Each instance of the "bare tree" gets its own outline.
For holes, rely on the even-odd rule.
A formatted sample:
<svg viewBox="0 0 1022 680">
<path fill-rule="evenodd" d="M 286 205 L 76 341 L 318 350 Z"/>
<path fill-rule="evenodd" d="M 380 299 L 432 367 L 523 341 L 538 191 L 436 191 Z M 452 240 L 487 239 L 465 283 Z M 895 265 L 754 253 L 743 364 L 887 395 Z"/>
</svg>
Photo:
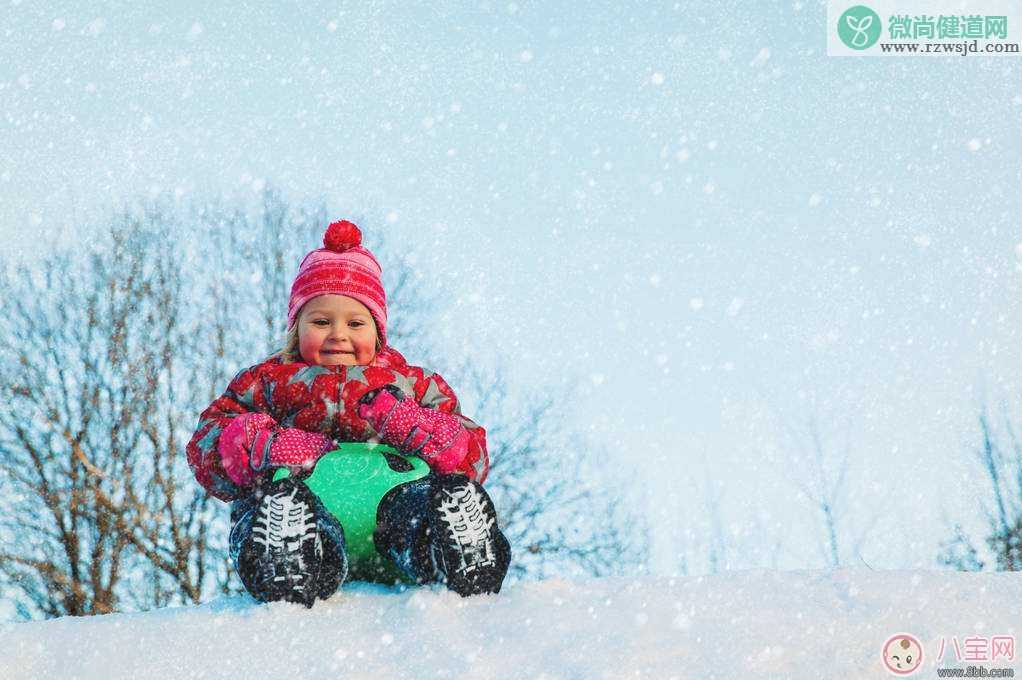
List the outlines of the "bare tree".
<svg viewBox="0 0 1022 680">
<path fill-rule="evenodd" d="M 1022 446 L 1008 413 L 1007 405 L 1002 402 L 999 428 L 994 425 L 985 404 L 980 410 L 978 418 L 981 442 L 976 451 L 976 458 L 989 481 L 993 499 L 992 506 L 983 504 L 982 509 L 986 519 L 987 533 L 983 540 L 987 551 L 987 560 L 982 559 L 980 552 L 959 523 L 954 524 L 952 537 L 943 544 L 938 560 L 943 564 L 960 570 L 980 571 L 990 564 L 997 571 L 1022 571 Z"/>
<path fill-rule="evenodd" d="M 836 512 L 838 507 L 839 495 L 842 492 L 848 469 L 849 452 L 847 446 L 840 452 L 835 463 L 836 469 L 830 469 L 826 461 L 817 418 L 810 418 L 807 424 L 808 442 L 808 454 L 810 477 L 808 481 L 795 479 L 794 483 L 819 513 L 819 521 L 824 533 L 825 553 L 829 566 L 837 568 L 841 563 Z"/>
<path fill-rule="evenodd" d="M 181 316 L 183 301 L 179 265 L 164 240 L 160 213 L 139 217 L 125 214 L 112 221 L 105 244 L 81 257 L 72 249 L 45 257 L 37 272 L 24 267 L 5 272 L 0 286 L 9 304 L 0 328 L 0 399 L 0 469 L 12 486 L 0 523 L 4 540 L 0 555 L 0 569 L 36 610 L 48 616 L 105 613 L 141 599 L 153 606 L 173 601 L 197 602 L 208 592 L 210 555 L 206 497 L 196 492 L 180 459 L 182 413 L 176 395 L 190 378 L 181 358 L 189 337 Z M 126 587 L 128 581 L 139 581 L 144 587 Z"/>
<path fill-rule="evenodd" d="M 859 518 L 857 527 L 853 528 L 852 518 L 848 513 L 847 489 L 851 456 L 850 440 L 846 435 L 840 444 L 833 444 L 834 437 L 825 437 L 819 416 L 814 413 L 806 417 L 801 427 L 788 421 L 784 423 L 788 438 L 796 452 L 796 474 L 785 473 L 785 478 L 799 491 L 800 497 L 806 500 L 813 509 L 820 534 L 819 547 L 823 562 L 832 568 L 841 567 L 850 556 L 862 560 L 863 547 L 881 515 L 880 510 L 876 509 Z"/>
</svg>

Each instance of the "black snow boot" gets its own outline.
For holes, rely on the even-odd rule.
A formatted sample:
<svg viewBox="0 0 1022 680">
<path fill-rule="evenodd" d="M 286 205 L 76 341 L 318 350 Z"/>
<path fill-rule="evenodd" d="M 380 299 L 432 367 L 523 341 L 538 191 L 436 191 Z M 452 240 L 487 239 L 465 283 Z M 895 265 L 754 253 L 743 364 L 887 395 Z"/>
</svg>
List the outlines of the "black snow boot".
<svg viewBox="0 0 1022 680">
<path fill-rule="evenodd" d="M 492 501 L 481 485 L 462 475 L 453 474 L 434 477 L 428 512 L 428 542 L 430 557 L 442 581 L 452 590 L 463 596 L 499 592 L 510 563 L 511 552 L 509 543 L 498 527 L 496 514 Z"/>
<path fill-rule="evenodd" d="M 286 478 L 263 487 L 262 494 L 239 520 L 232 531 L 231 546 L 240 578 L 248 591 L 258 600 L 266 602 L 283 600 L 312 606 L 316 599 L 329 597 L 343 582 L 348 572 L 343 530 L 304 483 Z"/>
<path fill-rule="evenodd" d="M 432 476 L 401 484 L 390 490 L 380 502 L 377 515 L 377 524 L 373 538 L 378 552 L 389 558 L 412 583 L 423 584 L 436 582 L 440 577 L 431 559 L 428 542 L 429 528 L 429 508 L 431 500 Z"/>
</svg>

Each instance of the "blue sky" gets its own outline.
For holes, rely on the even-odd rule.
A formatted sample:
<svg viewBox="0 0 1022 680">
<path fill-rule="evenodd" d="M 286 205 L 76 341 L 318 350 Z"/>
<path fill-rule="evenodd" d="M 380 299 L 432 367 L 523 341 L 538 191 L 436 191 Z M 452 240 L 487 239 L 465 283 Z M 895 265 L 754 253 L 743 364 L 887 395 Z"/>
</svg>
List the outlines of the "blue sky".
<svg viewBox="0 0 1022 680">
<path fill-rule="evenodd" d="M 277 3 L 272 10 L 256 4 L 35 3 L 25 0 L 4 7 L 0 45 L 0 242 L 5 253 L 22 256 L 36 233 L 54 234 L 126 200 L 151 194 L 254 196 L 268 181 L 296 200 L 325 198 L 333 209 L 399 241 L 429 281 L 451 300 L 443 319 L 454 346 L 486 362 L 501 360 L 521 391 L 578 380 L 584 389 L 565 407 L 574 424 L 609 446 L 608 471 L 633 477 L 657 518 L 657 567 L 669 571 L 684 540 L 698 547 L 708 533 L 707 488 L 720 484 L 724 525 L 736 544 L 765 549 L 760 532 L 785 536 L 779 566 L 818 566 L 811 514 L 792 481 L 807 473 L 779 422 L 816 414 L 832 448 L 847 444 L 851 459 L 846 505 L 852 533 L 874 526 L 863 552 L 873 567 L 932 566 L 943 513 L 975 522 L 984 482 L 969 459 L 980 395 L 1015 400 L 1019 384 L 1020 176 L 1022 81 L 1017 58 L 867 59 L 826 57 L 826 6 L 821 3 L 603 3 L 586 9 L 557 3 Z M 733 550 L 734 566 L 766 564 L 766 553 Z"/>
</svg>

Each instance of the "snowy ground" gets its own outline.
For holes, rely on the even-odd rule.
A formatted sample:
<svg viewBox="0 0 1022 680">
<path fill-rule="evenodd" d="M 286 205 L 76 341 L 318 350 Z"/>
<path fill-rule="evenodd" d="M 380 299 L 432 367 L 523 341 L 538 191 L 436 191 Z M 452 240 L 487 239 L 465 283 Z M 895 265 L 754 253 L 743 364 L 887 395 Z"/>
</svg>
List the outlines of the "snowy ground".
<svg viewBox="0 0 1022 680">
<path fill-rule="evenodd" d="M 445 591 L 425 589 L 398 590 L 353 583 L 332 599 L 309 610 L 291 604 L 257 605 L 246 598 L 222 598 L 199 607 L 168 609 L 154 612 L 12 624 L 0 626 L 0 679 L 69 678 L 396 678 L 400 677 L 507 678 L 673 677 L 684 678 L 814 678 L 890 677 L 881 662 L 881 646 L 894 633 L 910 633 L 922 643 L 923 667 L 911 677 L 937 677 L 935 662 L 943 638 L 947 643 L 944 666 L 1016 667 L 1011 660 L 954 663 L 953 640 L 979 639 L 1022 635 L 1022 575 L 875 571 L 754 571 L 671 579 L 551 581 L 514 584 L 499 595 L 464 599 Z"/>
</svg>

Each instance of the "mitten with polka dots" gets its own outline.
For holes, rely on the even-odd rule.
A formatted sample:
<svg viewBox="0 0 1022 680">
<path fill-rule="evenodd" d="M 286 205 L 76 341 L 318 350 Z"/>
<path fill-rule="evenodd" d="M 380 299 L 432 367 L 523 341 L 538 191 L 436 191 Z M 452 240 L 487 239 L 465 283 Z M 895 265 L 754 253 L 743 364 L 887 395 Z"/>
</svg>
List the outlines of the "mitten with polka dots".
<svg viewBox="0 0 1022 680">
<path fill-rule="evenodd" d="M 252 449 L 251 463 L 252 469 L 258 472 L 268 467 L 274 468 L 287 467 L 293 471 L 311 470 L 322 455 L 334 447 L 333 441 L 322 433 L 309 432 L 296 428 L 279 428 L 258 438 Z"/>
<path fill-rule="evenodd" d="M 400 389 L 392 384 L 367 392 L 359 401 L 358 414 L 372 426 L 382 442 L 394 447 L 403 453 L 418 456 L 427 462 L 431 468 L 442 474 L 453 472 L 468 453 L 470 436 L 456 416 L 422 406 L 406 396 Z"/>
<path fill-rule="evenodd" d="M 256 473 L 279 467 L 289 467 L 294 471 L 312 468 L 321 455 L 333 448 L 333 441 L 324 435 L 305 431 L 295 428 L 278 428 L 273 418 L 263 413 L 246 413 L 236 417 L 221 433 L 218 445 L 218 450 L 224 470 L 233 481 L 243 487 L 252 484 Z"/>
</svg>

